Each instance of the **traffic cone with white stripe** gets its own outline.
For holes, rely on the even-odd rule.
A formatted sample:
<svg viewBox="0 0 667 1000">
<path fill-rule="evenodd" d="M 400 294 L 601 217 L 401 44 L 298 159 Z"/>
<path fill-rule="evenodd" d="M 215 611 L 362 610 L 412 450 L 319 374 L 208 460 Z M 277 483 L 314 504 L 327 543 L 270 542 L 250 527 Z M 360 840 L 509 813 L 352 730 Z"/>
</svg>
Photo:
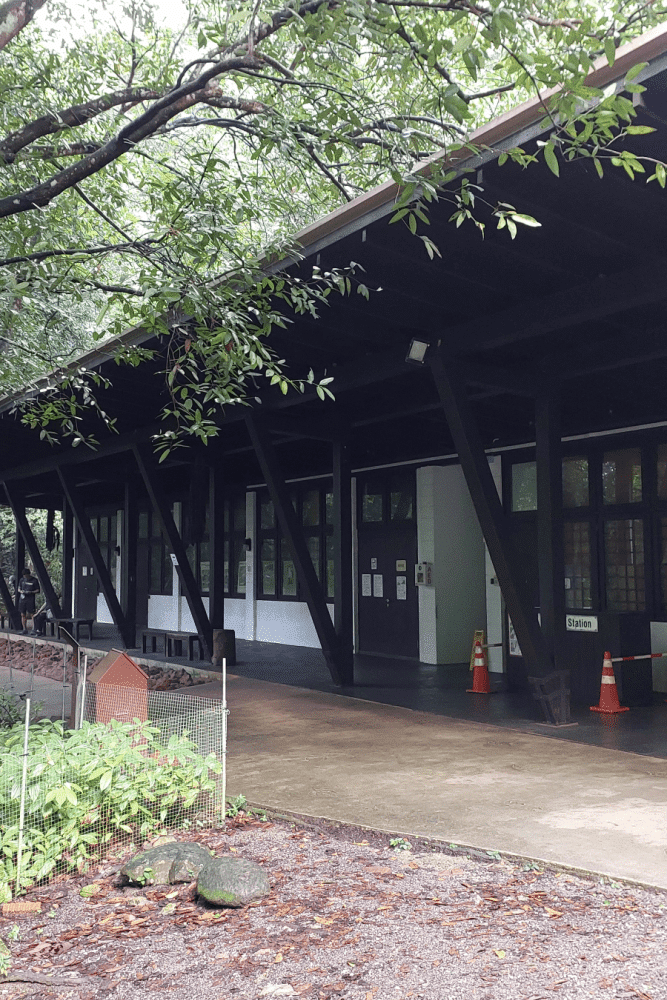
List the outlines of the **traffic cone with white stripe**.
<svg viewBox="0 0 667 1000">
<path fill-rule="evenodd" d="M 481 643 L 476 641 L 475 646 L 473 670 L 473 689 L 467 689 L 468 693 L 480 693 L 489 694 L 491 693 L 489 676 L 485 653 Z"/>
<path fill-rule="evenodd" d="M 628 708 L 620 705 L 618 695 L 612 661 L 610 652 L 605 652 L 604 657 L 601 684 L 600 700 L 599 705 L 590 707 L 590 710 L 605 714 L 614 714 L 630 710 Z"/>
</svg>

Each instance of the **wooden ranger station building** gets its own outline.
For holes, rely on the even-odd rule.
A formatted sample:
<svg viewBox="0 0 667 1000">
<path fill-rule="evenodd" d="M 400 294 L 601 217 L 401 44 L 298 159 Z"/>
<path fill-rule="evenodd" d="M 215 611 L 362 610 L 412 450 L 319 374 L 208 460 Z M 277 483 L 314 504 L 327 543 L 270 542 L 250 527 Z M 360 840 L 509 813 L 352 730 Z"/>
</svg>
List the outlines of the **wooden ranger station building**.
<svg viewBox="0 0 667 1000">
<path fill-rule="evenodd" d="M 300 232 L 304 271 L 363 264 L 372 295 L 335 298 L 319 320 L 298 316 L 288 330 L 272 333 L 272 345 L 299 371 L 304 361 L 334 376 L 335 402 L 322 403 L 314 394 L 266 392 L 260 405 L 222 415 L 223 433 L 202 451 L 180 449 L 158 466 L 149 443 L 164 391 L 162 345 L 134 331 L 127 339 L 158 349 L 156 359 L 134 368 L 115 366 L 112 348 L 101 347 L 82 362 L 109 375 L 112 386 L 100 392 L 101 404 L 117 418 L 118 434 L 102 436 L 97 451 L 48 446 L 15 417 L 10 399 L 0 406 L 0 500 L 14 510 L 20 542 L 31 559 L 53 613 L 114 623 L 126 648 L 136 648 L 142 629 L 196 632 L 210 658 L 214 629 L 233 629 L 239 638 L 321 648 L 335 684 L 353 685 L 355 651 L 436 664 L 459 664 L 469 658 L 473 632 L 483 628 L 492 644 L 490 668 L 510 689 L 527 687 L 527 679 L 568 670 L 572 701 L 590 705 L 599 695 L 602 654 L 607 647 L 617 656 L 667 650 L 667 192 L 610 167 L 600 180 L 591 161 L 564 163 L 557 179 L 541 160 L 526 170 L 496 161 L 501 150 L 518 145 L 531 152 L 545 135 L 542 107 L 532 100 L 488 124 L 472 138 L 494 150 L 476 160 L 487 200 L 507 202 L 540 221 L 541 228 L 522 228 L 516 240 L 489 224 L 484 240 L 474 226 L 453 227 L 450 202 L 431 207 L 429 235 L 441 252 L 432 261 L 403 224 L 388 226 L 398 190 L 388 182 Z M 635 153 L 667 160 L 667 29 L 653 31 L 620 50 L 612 70 L 605 62 L 588 79 L 594 87 L 619 86 L 630 66 L 648 63 L 637 78 L 645 87 L 635 121 L 658 129 L 631 139 Z M 63 510 L 64 580 L 49 581 L 24 512 L 28 506 Z M 619 676 L 625 703 L 646 704 L 667 688 L 667 659 L 637 662 Z M 14 599 L 1 578 L 0 594 L 11 612 Z"/>
</svg>

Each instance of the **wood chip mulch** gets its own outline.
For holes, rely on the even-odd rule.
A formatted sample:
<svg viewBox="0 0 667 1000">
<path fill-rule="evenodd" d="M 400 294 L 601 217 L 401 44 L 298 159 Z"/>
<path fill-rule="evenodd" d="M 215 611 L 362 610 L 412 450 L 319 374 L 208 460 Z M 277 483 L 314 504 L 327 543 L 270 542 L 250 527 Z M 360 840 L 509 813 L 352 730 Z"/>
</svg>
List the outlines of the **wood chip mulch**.
<svg viewBox="0 0 667 1000">
<path fill-rule="evenodd" d="M 489 857 L 473 858 L 415 840 L 410 851 L 392 849 L 387 835 L 320 822 L 308 828 L 284 821 L 264 822 L 243 813 L 222 830 L 177 836 L 260 863 L 269 875 L 273 892 L 268 897 L 239 910 L 212 909 L 195 900 L 194 885 L 129 888 L 118 874 L 122 858 L 113 859 L 81 876 L 64 876 L 29 892 L 26 899 L 42 903 L 41 912 L 0 918 L 0 936 L 12 951 L 11 979 L 0 982 L 0 997 L 138 1000 L 163 996 L 172 1000 L 258 1000 L 262 998 L 303 997 L 307 1000 L 476 1000 L 581 1000 L 585 998 L 656 1000 L 667 999 L 667 893 L 577 877 Z"/>
</svg>

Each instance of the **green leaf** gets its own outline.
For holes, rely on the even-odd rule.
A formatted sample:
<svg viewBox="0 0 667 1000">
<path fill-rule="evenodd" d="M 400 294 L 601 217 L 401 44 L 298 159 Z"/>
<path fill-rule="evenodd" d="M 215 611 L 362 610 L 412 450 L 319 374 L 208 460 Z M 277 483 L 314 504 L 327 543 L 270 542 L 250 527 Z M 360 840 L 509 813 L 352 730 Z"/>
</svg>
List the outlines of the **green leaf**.
<svg viewBox="0 0 667 1000">
<path fill-rule="evenodd" d="M 643 62 L 635 65 L 628 71 L 625 77 L 625 81 L 626 83 L 630 82 L 634 79 L 648 66 L 648 62 Z"/>
<path fill-rule="evenodd" d="M 613 38 L 608 37 L 604 41 L 604 49 L 607 60 L 610 67 L 613 67 L 616 55 L 616 47 Z"/>
<path fill-rule="evenodd" d="M 531 216 L 522 214 L 513 213 L 510 218 L 516 222 L 517 222 L 530 227 L 541 227 L 542 224 Z"/>
<path fill-rule="evenodd" d="M 559 177 L 559 164 L 553 142 L 546 142 L 543 148 L 544 157 L 548 167 L 556 177 Z"/>
<path fill-rule="evenodd" d="M 594 162 L 597 172 L 600 178 L 603 178 L 604 174 L 602 163 L 600 161 L 596 156 Z"/>
<path fill-rule="evenodd" d="M 628 125 L 625 129 L 626 133 L 632 135 L 642 135 L 651 133 L 656 131 L 656 129 L 652 127 L 644 125 Z"/>
</svg>

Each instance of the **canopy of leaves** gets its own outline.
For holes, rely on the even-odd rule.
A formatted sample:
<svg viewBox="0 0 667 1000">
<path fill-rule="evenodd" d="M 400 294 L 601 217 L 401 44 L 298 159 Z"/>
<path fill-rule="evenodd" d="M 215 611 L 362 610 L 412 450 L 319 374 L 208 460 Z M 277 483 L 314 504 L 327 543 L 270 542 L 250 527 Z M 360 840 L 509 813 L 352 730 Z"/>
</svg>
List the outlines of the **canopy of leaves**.
<svg viewBox="0 0 667 1000">
<path fill-rule="evenodd" d="M 633 174 L 645 168 L 608 147 L 635 115 L 627 96 L 592 92 L 583 81 L 600 55 L 613 63 L 617 46 L 666 18 L 666 4 L 641 0 L 483 0 L 200 0 L 183 2 L 180 16 L 165 22 L 157 3 L 49 0 L 10 38 L 3 35 L 3 18 L 25 9 L 22 0 L 11 0 L 0 13 L 0 171 L 4 180 L 0 202 L 0 393 L 7 396 L 37 385 L 43 391 L 25 417 L 46 437 L 66 436 L 81 443 L 80 409 L 95 404 L 86 372 L 61 374 L 87 346 L 136 326 L 165 335 L 165 375 L 172 395 L 164 415 L 163 451 L 192 435 L 207 441 L 223 406 L 249 400 L 266 380 L 285 391 L 314 381 L 328 395 L 326 373 L 289 372 L 270 348 L 270 331 L 302 310 L 318 315 L 331 293 L 369 293 L 354 273 L 314 274 L 311 281 L 267 278 L 261 262 L 290 252 L 289 236 L 322 214 L 391 177 L 403 187 L 394 218 L 414 231 L 428 222 L 424 202 L 443 195 L 437 171 L 414 173 L 432 157 L 465 147 L 470 131 L 520 100 L 560 88 L 545 104 L 559 139 L 545 144 L 541 153 L 555 174 L 563 156 L 593 156 L 600 171 L 606 151 L 612 164 Z M 449 194 L 457 224 L 475 215 L 466 179 L 459 190 Z M 491 208 L 513 239 L 519 223 L 538 224 L 501 204 Z M 509 154 L 526 166 L 533 157 L 516 150 Z M 654 165 L 654 176 L 664 186 L 664 165 Z M 125 359 L 137 363 L 142 354 L 130 351 Z M 425 238 L 430 255 L 438 250 Z"/>
</svg>

